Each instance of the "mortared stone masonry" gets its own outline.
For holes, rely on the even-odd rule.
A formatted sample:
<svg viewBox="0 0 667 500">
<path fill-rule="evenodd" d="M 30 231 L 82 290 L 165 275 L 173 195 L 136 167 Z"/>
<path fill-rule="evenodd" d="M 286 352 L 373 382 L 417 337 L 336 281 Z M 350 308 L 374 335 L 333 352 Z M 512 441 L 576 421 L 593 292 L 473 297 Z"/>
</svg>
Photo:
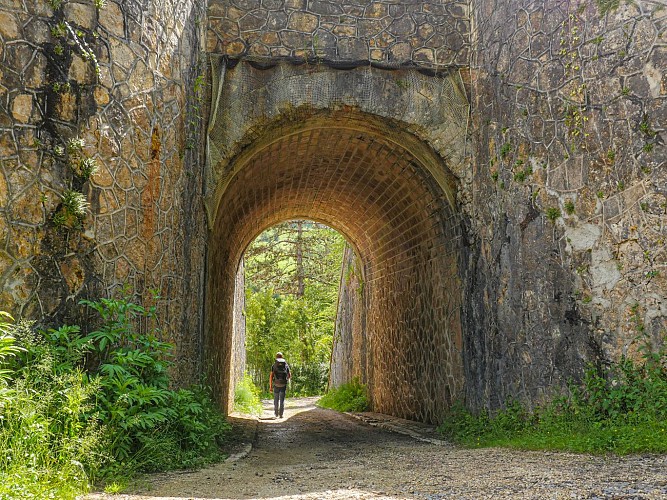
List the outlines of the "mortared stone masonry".
<svg viewBox="0 0 667 500">
<path fill-rule="evenodd" d="M 143 302 L 159 289 L 158 313 L 162 335 L 176 344 L 175 380 L 184 385 L 205 376 L 227 410 L 235 381 L 244 370 L 242 251 L 263 229 L 287 219 L 306 218 L 324 222 L 344 234 L 350 245 L 343 267 L 331 376 L 333 386 L 357 376 L 369 386 L 374 411 L 438 423 L 454 400 L 463 399 L 471 409 L 496 408 L 513 398 L 534 404 L 557 393 L 589 363 L 603 364 L 638 352 L 638 334 L 655 349 L 663 345 L 667 329 L 667 149 L 664 142 L 667 111 L 667 12 L 662 1 L 605 2 L 600 0 L 401 0 L 110 0 L 99 10 L 90 0 L 66 0 L 55 10 L 44 0 L 4 0 L 0 6 L 0 309 L 47 326 L 90 321 L 78 300 L 113 295 L 126 285 Z M 66 189 L 82 191 L 89 203 L 81 228 L 60 228 L 53 222 Z M 77 177 L 58 152 L 73 136 L 85 139 L 84 153 L 96 160 L 100 170 L 88 180 Z"/>
</svg>

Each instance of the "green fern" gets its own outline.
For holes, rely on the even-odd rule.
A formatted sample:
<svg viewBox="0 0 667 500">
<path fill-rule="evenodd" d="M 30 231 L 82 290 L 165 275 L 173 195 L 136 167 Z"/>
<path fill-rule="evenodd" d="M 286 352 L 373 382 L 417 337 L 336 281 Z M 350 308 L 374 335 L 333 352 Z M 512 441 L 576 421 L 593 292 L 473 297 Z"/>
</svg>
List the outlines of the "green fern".
<svg viewBox="0 0 667 500">
<path fill-rule="evenodd" d="M 87 157 L 80 160 L 77 168 L 75 171 L 78 176 L 84 179 L 88 179 L 98 172 L 99 168 L 94 158 L 87 158 Z"/>
</svg>

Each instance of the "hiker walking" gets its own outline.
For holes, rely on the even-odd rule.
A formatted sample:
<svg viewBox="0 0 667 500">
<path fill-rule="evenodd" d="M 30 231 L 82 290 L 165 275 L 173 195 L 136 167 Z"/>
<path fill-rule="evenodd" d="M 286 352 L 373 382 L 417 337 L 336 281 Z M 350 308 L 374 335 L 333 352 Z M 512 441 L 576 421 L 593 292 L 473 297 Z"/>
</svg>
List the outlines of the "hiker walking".
<svg viewBox="0 0 667 500">
<path fill-rule="evenodd" d="M 269 381 L 269 387 L 270 391 L 273 390 L 274 398 L 274 412 L 276 418 L 282 418 L 284 410 L 284 402 L 286 391 L 287 383 L 291 376 L 289 366 L 286 361 L 281 352 L 277 352 L 274 364 L 272 366 Z"/>
</svg>

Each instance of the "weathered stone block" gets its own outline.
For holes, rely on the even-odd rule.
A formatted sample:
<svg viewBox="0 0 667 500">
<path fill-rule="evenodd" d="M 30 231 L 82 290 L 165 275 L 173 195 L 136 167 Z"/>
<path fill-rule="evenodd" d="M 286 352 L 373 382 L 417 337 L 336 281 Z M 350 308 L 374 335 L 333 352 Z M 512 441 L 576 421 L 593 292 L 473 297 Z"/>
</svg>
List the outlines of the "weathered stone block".
<svg viewBox="0 0 667 500">
<path fill-rule="evenodd" d="M 105 8 L 100 10 L 99 17 L 99 23 L 102 29 L 117 37 L 125 37 L 125 28 L 124 15 L 117 3 L 113 2 L 107 2 Z"/>
<path fill-rule="evenodd" d="M 289 17 L 287 28 L 297 31 L 305 33 L 313 33 L 317 29 L 319 22 L 317 16 L 312 14 L 300 12 L 293 12 Z"/>
<path fill-rule="evenodd" d="M 364 41 L 354 38 L 341 38 L 338 43 L 338 54 L 342 59 L 353 60 L 363 60 L 368 58 L 368 46 Z"/>
<path fill-rule="evenodd" d="M 267 21 L 265 16 L 260 13 L 252 13 L 252 12 L 245 15 L 237 22 L 241 32 L 250 31 L 254 31 L 259 30 L 265 25 Z"/>
<path fill-rule="evenodd" d="M 411 56 L 412 49 L 409 43 L 401 42 L 390 47 L 389 52 L 389 61 L 403 62 L 409 60 Z"/>
<path fill-rule="evenodd" d="M 64 7 L 64 14 L 68 20 L 86 29 L 92 29 L 95 27 L 97 14 L 96 9 L 93 4 L 85 4 L 81 3 L 67 2 Z"/>
<path fill-rule="evenodd" d="M 239 39 L 231 42 L 225 46 L 225 54 L 233 57 L 237 57 L 245 53 L 246 49 L 246 45 Z"/>
<path fill-rule="evenodd" d="M 19 36 L 19 25 L 16 18 L 14 14 L 4 11 L 0 11 L 0 35 L 3 39 L 8 40 L 16 40 Z"/>
<path fill-rule="evenodd" d="M 76 105 L 76 97 L 73 93 L 69 92 L 64 92 L 58 95 L 56 107 L 56 112 L 58 116 L 61 120 L 71 122 L 75 121 L 77 112 Z"/>
<path fill-rule="evenodd" d="M 391 23 L 387 29 L 391 34 L 398 37 L 410 35 L 416 32 L 416 26 L 414 22 L 409 16 L 404 16 L 399 18 L 395 18 Z"/>
<path fill-rule="evenodd" d="M 12 107 L 12 116 L 19 122 L 24 123 L 28 123 L 31 118 L 33 110 L 33 96 L 29 94 L 20 94 L 13 98 Z"/>
</svg>

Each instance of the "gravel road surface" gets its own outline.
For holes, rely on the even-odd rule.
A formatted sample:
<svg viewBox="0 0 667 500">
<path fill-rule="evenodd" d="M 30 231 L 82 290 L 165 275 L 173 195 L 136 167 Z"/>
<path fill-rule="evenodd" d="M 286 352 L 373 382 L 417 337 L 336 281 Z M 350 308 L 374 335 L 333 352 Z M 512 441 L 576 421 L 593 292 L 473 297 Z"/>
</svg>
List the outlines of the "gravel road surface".
<svg viewBox="0 0 667 500">
<path fill-rule="evenodd" d="M 87 500 L 244 499 L 254 498 L 289 499 L 441 499 L 445 498 L 468 499 L 597 499 L 622 499 L 667 498 L 667 456 L 604 457 L 550 452 L 527 452 L 502 449 L 464 449 L 444 443 L 435 444 L 370 425 L 351 416 L 316 408 L 314 398 L 287 399 L 285 419 L 272 419 L 273 409 L 267 405 L 260 421 L 236 419 L 248 442 L 253 441 L 253 445 L 239 443 L 231 460 L 200 471 L 151 475 L 136 494 L 110 495 L 101 494 L 89 495 Z"/>
</svg>

